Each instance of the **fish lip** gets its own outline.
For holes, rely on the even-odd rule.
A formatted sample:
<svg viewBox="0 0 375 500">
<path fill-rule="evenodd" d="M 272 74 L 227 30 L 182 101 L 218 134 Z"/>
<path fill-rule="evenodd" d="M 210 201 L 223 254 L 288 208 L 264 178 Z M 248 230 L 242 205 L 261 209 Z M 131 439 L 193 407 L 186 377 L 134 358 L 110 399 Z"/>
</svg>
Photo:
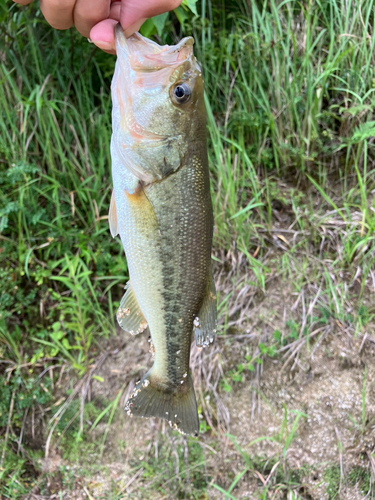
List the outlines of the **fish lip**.
<svg viewBox="0 0 375 500">
<path fill-rule="evenodd" d="M 157 43 L 152 40 L 142 36 L 140 33 L 136 32 L 128 38 L 126 37 L 124 32 L 120 23 L 115 26 L 115 34 L 116 48 L 124 49 L 129 51 L 129 44 L 128 40 L 135 38 L 141 40 L 146 44 L 153 48 L 156 52 L 160 52 L 160 47 Z"/>
<path fill-rule="evenodd" d="M 162 46 L 136 32 L 127 39 L 119 22 L 115 27 L 116 48 L 118 52 L 124 51 L 130 63 L 131 68 L 136 71 L 156 71 L 162 68 L 170 66 L 177 66 L 181 64 L 187 59 L 193 58 L 193 48 L 194 40 L 191 36 L 183 38 L 178 44 L 169 46 L 169 45 Z"/>
</svg>

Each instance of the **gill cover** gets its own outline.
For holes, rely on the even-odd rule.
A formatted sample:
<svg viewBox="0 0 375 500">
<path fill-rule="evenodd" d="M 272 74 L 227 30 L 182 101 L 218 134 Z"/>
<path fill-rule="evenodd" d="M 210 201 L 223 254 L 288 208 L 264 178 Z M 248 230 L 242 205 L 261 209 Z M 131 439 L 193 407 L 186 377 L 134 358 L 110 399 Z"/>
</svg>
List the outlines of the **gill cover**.
<svg viewBox="0 0 375 500">
<path fill-rule="evenodd" d="M 112 94 L 113 108 L 112 117 L 113 125 L 112 148 L 113 170 L 121 169 L 129 193 L 134 192 L 139 181 L 148 184 L 162 179 L 178 169 L 182 162 L 188 146 L 187 138 L 197 102 L 195 88 L 201 76 L 201 70 L 192 52 L 193 37 L 183 38 L 176 46 L 161 46 L 137 33 L 126 39 L 119 23 L 115 30 L 117 57 L 115 72 L 112 84 Z M 182 97 L 177 96 L 183 93 Z"/>
</svg>

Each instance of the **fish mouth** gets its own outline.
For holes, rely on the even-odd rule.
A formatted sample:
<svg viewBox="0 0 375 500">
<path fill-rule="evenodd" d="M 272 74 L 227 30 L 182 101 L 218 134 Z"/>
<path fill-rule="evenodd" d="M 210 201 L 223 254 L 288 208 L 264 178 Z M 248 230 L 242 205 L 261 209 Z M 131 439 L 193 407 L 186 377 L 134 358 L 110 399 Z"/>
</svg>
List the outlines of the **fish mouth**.
<svg viewBox="0 0 375 500">
<path fill-rule="evenodd" d="M 135 71 L 140 71 L 144 72 L 151 71 L 156 71 L 168 67 L 176 67 L 188 60 L 194 61 L 193 49 L 194 39 L 191 37 L 184 37 L 178 44 L 171 46 L 167 45 L 161 46 L 137 32 L 127 39 L 119 22 L 115 28 L 116 49 L 118 54 L 121 52 L 125 52 L 127 58 L 130 63 L 131 68 Z"/>
<path fill-rule="evenodd" d="M 137 33 L 126 39 L 120 23 L 115 28 L 117 59 L 115 73 L 112 83 L 113 108 L 112 112 L 115 146 L 118 150 L 118 156 L 122 158 L 127 168 L 136 177 L 147 184 L 162 178 L 166 174 L 176 170 L 180 164 L 186 148 L 181 131 L 189 126 L 177 128 L 169 122 L 184 119 L 183 111 L 176 108 L 171 100 L 170 88 L 182 80 L 189 79 L 192 88 L 197 76 L 202 73 L 193 53 L 193 37 L 186 37 L 174 46 L 161 46 Z M 152 171 L 149 176 L 148 170 Z"/>
</svg>

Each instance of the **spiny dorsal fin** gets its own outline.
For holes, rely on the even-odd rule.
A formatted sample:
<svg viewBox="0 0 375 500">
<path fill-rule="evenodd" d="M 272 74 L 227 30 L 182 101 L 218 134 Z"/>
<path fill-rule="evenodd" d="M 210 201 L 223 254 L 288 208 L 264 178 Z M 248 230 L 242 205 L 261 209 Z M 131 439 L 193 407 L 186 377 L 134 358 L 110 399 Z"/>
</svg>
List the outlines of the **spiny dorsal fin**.
<svg viewBox="0 0 375 500">
<path fill-rule="evenodd" d="M 126 331 L 133 335 L 141 333 L 146 329 L 148 325 L 141 311 L 136 298 L 132 289 L 130 281 L 126 284 L 126 292 L 123 297 L 120 304 L 117 314 L 117 320 L 121 328 Z"/>
<path fill-rule="evenodd" d="M 114 192 L 113 190 L 112 193 L 109 212 L 109 225 L 111 234 L 114 239 L 117 236 L 118 232 L 117 212 L 115 199 Z"/>
<path fill-rule="evenodd" d="M 199 347 L 205 347 L 213 342 L 217 329 L 217 302 L 215 284 L 212 276 L 210 273 L 210 281 L 207 287 L 207 291 L 199 312 L 197 316 L 194 320 L 194 325 L 196 340 L 196 345 Z"/>
</svg>

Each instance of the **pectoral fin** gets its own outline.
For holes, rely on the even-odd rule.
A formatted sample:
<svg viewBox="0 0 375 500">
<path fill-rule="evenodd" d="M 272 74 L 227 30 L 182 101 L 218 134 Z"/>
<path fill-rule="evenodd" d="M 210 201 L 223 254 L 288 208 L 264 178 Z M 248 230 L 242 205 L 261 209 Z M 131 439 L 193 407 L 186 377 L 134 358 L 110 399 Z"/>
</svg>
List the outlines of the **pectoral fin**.
<svg viewBox="0 0 375 500">
<path fill-rule="evenodd" d="M 208 285 L 206 295 L 204 299 L 198 315 L 194 320 L 194 325 L 196 340 L 196 345 L 199 347 L 205 347 L 214 341 L 215 336 L 217 329 L 217 306 L 216 291 L 214 281 L 211 274 L 210 281 Z"/>
<path fill-rule="evenodd" d="M 128 332 L 132 335 L 136 335 L 136 334 L 141 333 L 146 329 L 148 325 L 141 311 L 136 298 L 132 289 L 130 281 L 126 284 L 126 292 L 123 297 L 120 304 L 117 314 L 117 320 L 120 327 L 124 330 Z"/>
<path fill-rule="evenodd" d="M 109 221 L 109 225 L 111 234 L 113 238 L 115 238 L 119 232 L 118 229 L 117 215 L 116 204 L 115 200 L 114 191 L 112 191 L 112 193 L 109 212 L 109 217 L 108 215 Z"/>
</svg>

